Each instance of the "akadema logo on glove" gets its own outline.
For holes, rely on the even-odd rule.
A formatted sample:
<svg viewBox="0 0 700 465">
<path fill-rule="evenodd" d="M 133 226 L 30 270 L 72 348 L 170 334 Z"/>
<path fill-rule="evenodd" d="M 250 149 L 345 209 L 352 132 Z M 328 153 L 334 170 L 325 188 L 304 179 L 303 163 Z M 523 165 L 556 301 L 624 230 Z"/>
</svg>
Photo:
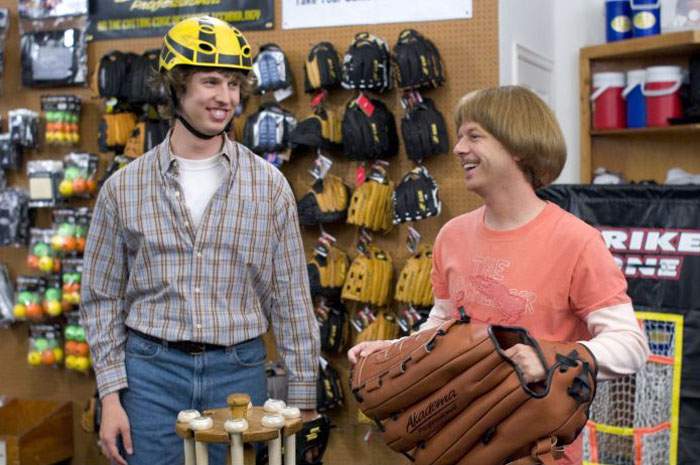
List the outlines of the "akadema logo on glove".
<svg viewBox="0 0 700 465">
<path fill-rule="evenodd" d="M 454 402 L 457 396 L 456 390 L 450 390 L 445 396 L 433 401 L 425 408 L 411 414 L 407 423 L 407 432 L 412 433 L 418 430 L 422 430 L 435 428 L 436 429 L 440 428 L 441 424 L 434 423 L 448 417 L 444 417 L 448 412 L 454 408 Z"/>
</svg>

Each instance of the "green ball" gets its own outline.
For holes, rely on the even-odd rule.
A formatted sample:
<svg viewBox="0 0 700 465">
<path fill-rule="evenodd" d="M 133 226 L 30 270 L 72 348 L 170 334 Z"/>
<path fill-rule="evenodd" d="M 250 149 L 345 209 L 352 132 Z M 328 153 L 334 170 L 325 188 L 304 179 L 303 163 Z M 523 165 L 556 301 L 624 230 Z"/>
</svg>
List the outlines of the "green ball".
<svg viewBox="0 0 700 465">
<path fill-rule="evenodd" d="M 49 343 L 47 339 L 45 338 L 36 338 L 34 342 L 34 349 L 40 352 L 49 348 Z"/>
<path fill-rule="evenodd" d="M 29 291 L 21 291 L 18 295 L 17 299 L 19 303 L 25 304 L 30 303 L 31 303 L 32 299 L 33 293 Z"/>
<path fill-rule="evenodd" d="M 33 255 L 40 257 L 49 256 L 50 252 L 50 246 L 47 244 L 43 242 L 38 242 L 32 247 Z"/>
<path fill-rule="evenodd" d="M 76 228 L 74 224 L 68 223 L 63 223 L 61 224 L 60 224 L 57 230 L 58 235 L 62 237 L 67 237 L 74 236 L 75 234 Z"/>
<path fill-rule="evenodd" d="M 75 337 L 74 339 L 80 342 L 84 342 L 86 338 L 85 335 L 85 331 L 83 327 L 77 327 L 75 333 Z"/>
<path fill-rule="evenodd" d="M 70 114 L 69 122 L 72 123 L 78 123 L 79 119 L 79 115 L 75 113 L 71 113 L 73 114 Z"/>
<path fill-rule="evenodd" d="M 47 111 L 45 114 L 45 115 L 47 122 L 54 122 L 56 118 L 56 113 L 53 111 Z"/>
<path fill-rule="evenodd" d="M 75 230 L 74 235 L 77 237 L 85 237 L 87 232 L 87 228 L 85 226 L 79 225 L 75 225 Z"/>
<path fill-rule="evenodd" d="M 80 177 L 80 171 L 77 167 L 73 166 L 72 166 L 65 168 L 64 174 L 64 178 L 67 180 L 71 181 L 75 180 L 79 175 Z"/>
<path fill-rule="evenodd" d="M 45 295 L 45 299 L 49 301 L 57 301 L 61 300 L 61 291 L 55 288 L 51 288 L 46 290 Z"/>
<path fill-rule="evenodd" d="M 74 340 L 76 339 L 75 335 L 76 331 L 79 327 L 75 325 L 67 325 L 65 328 L 64 335 L 65 333 L 65 338 L 69 340 Z"/>
</svg>

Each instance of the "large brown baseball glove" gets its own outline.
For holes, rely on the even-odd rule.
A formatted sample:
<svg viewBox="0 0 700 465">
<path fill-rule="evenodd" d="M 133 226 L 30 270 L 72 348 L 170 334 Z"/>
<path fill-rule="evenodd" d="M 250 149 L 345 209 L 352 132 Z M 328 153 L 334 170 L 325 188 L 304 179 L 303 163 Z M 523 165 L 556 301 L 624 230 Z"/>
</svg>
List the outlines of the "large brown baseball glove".
<svg viewBox="0 0 700 465">
<path fill-rule="evenodd" d="M 552 465 L 562 451 L 561 447 L 574 441 L 588 419 L 588 411 L 595 394 L 597 365 L 594 358 L 584 345 L 576 343 L 555 343 L 535 340 L 522 328 L 469 323 L 467 319 L 449 321 L 439 327 L 423 331 L 399 340 L 386 349 L 359 360 L 352 373 L 351 387 L 362 411 L 377 422 L 382 430 L 384 439 L 391 448 L 408 456 L 418 465 L 530 465 L 539 464 Z M 519 369 L 504 353 L 507 349 L 519 343 L 533 347 L 548 372 L 544 381 L 526 384 Z"/>
</svg>

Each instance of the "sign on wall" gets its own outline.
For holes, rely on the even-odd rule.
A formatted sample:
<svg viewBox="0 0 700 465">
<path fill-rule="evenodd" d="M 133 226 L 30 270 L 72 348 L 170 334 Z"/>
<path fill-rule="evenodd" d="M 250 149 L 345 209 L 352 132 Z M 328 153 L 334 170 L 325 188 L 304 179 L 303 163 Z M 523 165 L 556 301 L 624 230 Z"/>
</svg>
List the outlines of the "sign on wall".
<svg viewBox="0 0 700 465">
<path fill-rule="evenodd" d="M 91 8 L 89 33 L 92 40 L 117 39 L 132 37 L 142 37 L 163 36 L 172 25 L 190 16 L 207 14 L 223 20 L 242 30 L 257 30 L 272 29 L 274 25 L 274 0 L 194 0 L 182 1 L 172 0 L 168 1 L 156 0 L 101 0 L 91 2 Z M 178 6 L 187 4 L 192 6 Z"/>
<path fill-rule="evenodd" d="M 341 0 L 282 0 L 282 23 L 283 29 L 288 29 L 339 26 L 438 20 L 472 18 L 472 0 Z"/>
</svg>

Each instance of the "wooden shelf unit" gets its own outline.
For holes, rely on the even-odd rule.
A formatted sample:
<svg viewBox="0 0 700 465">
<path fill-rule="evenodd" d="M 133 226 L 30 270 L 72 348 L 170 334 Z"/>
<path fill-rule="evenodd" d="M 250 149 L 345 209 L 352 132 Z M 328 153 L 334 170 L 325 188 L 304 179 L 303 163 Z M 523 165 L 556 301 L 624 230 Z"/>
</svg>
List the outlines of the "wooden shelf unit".
<svg viewBox="0 0 700 465">
<path fill-rule="evenodd" d="M 622 41 L 582 48 L 580 53 L 581 153 L 581 182 L 590 182 L 594 170 L 600 166 L 623 173 L 627 179 L 632 181 L 653 180 L 662 184 L 670 167 L 678 167 L 693 173 L 700 172 L 700 124 L 691 124 L 658 128 L 641 128 L 614 130 L 593 130 L 591 126 L 591 110 L 590 99 L 593 73 L 607 71 L 624 71 L 652 66 L 677 65 L 687 68 L 690 56 L 700 52 L 700 30 L 691 30 Z"/>
</svg>

